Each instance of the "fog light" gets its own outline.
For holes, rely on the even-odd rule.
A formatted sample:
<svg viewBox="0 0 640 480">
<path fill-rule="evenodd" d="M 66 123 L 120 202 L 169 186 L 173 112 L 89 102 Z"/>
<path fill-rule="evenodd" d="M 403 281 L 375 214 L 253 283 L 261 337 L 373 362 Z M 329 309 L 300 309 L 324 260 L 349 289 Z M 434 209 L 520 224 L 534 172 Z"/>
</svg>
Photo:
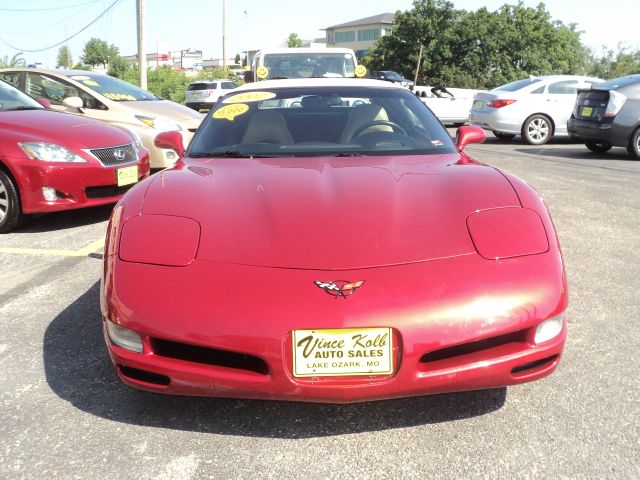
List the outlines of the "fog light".
<svg viewBox="0 0 640 480">
<path fill-rule="evenodd" d="M 42 189 L 43 195 L 45 200 L 48 201 L 54 201 L 58 199 L 55 188 L 43 186 Z"/>
<path fill-rule="evenodd" d="M 539 324 L 536 331 L 534 342 L 538 344 L 545 342 L 554 338 L 559 335 L 562 330 L 564 321 L 564 316 L 561 314 L 544 321 Z"/>
<path fill-rule="evenodd" d="M 122 348 L 141 353 L 143 350 L 142 341 L 140 335 L 130 329 L 118 325 L 110 321 L 106 321 L 107 332 L 111 341 Z"/>
<path fill-rule="evenodd" d="M 166 159 L 172 161 L 174 161 L 178 159 L 178 157 L 176 153 L 172 150 L 167 150 L 165 153 Z"/>
</svg>

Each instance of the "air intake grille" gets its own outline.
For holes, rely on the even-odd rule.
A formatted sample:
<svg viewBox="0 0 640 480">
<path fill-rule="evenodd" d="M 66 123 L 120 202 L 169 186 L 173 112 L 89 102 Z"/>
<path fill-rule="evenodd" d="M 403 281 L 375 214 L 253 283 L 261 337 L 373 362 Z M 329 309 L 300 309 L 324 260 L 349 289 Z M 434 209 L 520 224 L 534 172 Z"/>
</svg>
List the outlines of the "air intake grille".
<svg viewBox="0 0 640 480">
<path fill-rule="evenodd" d="M 137 161 L 136 153 L 132 144 L 96 149 L 91 149 L 90 152 L 98 158 L 104 166 L 109 166 L 135 162 Z"/>
</svg>

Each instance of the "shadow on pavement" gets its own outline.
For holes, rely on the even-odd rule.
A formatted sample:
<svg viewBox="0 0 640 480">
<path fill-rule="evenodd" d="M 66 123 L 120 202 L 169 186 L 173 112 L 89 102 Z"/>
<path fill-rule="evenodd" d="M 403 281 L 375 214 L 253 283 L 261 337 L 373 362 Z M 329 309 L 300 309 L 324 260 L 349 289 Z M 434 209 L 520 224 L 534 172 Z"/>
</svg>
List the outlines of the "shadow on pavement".
<svg viewBox="0 0 640 480">
<path fill-rule="evenodd" d="M 275 438 L 307 438 L 399 428 L 464 419 L 485 414 L 501 408 L 506 399 L 506 388 L 489 390 L 345 405 L 167 396 L 137 391 L 126 386 L 120 382 L 110 362 L 102 336 L 99 306 L 99 284 L 96 283 L 54 319 L 46 330 L 43 349 L 46 378 L 49 385 L 56 394 L 85 412 L 114 421 L 138 425 L 228 435 Z"/>
<path fill-rule="evenodd" d="M 15 233 L 37 233 L 64 230 L 107 221 L 113 209 L 114 204 L 109 204 L 100 206 L 71 210 L 41 214 L 35 214 L 28 216 L 27 220 Z"/>
<path fill-rule="evenodd" d="M 630 156 L 625 148 L 620 148 L 614 147 L 606 153 L 596 153 L 589 150 L 582 144 L 576 144 L 575 148 L 567 149 L 561 149 L 545 148 L 545 146 L 530 146 L 527 148 L 516 148 L 515 151 L 519 153 L 532 154 L 539 156 L 545 156 L 559 158 L 575 159 L 589 161 L 617 160 L 634 161 Z"/>
</svg>

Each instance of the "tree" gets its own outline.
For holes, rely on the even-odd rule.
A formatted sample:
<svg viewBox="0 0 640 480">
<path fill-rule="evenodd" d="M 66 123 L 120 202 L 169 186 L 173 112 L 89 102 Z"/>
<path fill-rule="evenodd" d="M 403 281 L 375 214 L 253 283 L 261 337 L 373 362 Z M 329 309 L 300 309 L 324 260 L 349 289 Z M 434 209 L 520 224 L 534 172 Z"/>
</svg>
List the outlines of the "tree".
<svg viewBox="0 0 640 480">
<path fill-rule="evenodd" d="M 291 33 L 289 36 L 288 40 L 287 45 L 289 48 L 300 48 L 304 46 L 304 44 L 301 39 L 300 39 L 296 33 Z"/>
<path fill-rule="evenodd" d="M 0 59 L 0 68 L 13 67 L 21 67 L 25 66 L 25 61 L 23 57 L 22 59 L 23 53 L 21 52 L 14 54 L 10 61 L 8 56 L 4 56 L 4 57 Z"/>
<path fill-rule="evenodd" d="M 493 13 L 483 7 L 476 11 L 456 10 L 451 2 L 443 0 L 414 0 L 413 8 L 405 12 L 396 12 L 395 25 L 392 35 L 381 37 L 363 62 L 372 69 L 395 70 L 411 78 L 415 73 L 419 50 L 423 45 L 423 61 L 418 72 L 419 83 L 472 88 L 491 88 L 530 75 L 577 73 L 585 71 L 587 51 L 580 41 L 580 35 L 574 24 L 566 25 L 558 21 L 553 21 L 541 2 L 536 8 L 525 7 L 521 1 L 516 5 L 505 5 Z"/>
<path fill-rule="evenodd" d="M 241 57 L 239 53 L 237 54 L 236 55 L 234 59 L 235 64 L 240 64 L 241 61 Z"/>
<path fill-rule="evenodd" d="M 73 65 L 71 53 L 69 47 L 64 45 L 59 48 L 56 66 L 59 67 L 65 67 L 69 68 Z"/>
<path fill-rule="evenodd" d="M 586 74 L 606 79 L 615 78 L 626 75 L 640 72 L 640 50 L 633 51 L 630 47 L 619 44 L 616 51 L 610 50 L 603 46 L 601 54 L 597 55 L 591 50 Z"/>
<path fill-rule="evenodd" d="M 109 45 L 106 41 L 95 38 L 92 38 L 85 44 L 82 57 L 83 63 L 94 66 L 101 65 L 106 69 L 108 64 L 115 58 L 119 56 L 119 48 L 113 45 Z"/>
</svg>

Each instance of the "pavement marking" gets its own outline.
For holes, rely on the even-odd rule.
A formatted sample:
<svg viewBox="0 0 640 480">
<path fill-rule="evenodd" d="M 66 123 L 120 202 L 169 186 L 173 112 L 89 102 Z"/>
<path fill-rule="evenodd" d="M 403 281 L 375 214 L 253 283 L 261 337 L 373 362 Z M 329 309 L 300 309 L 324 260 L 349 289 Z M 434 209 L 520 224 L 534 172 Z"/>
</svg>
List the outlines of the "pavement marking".
<svg viewBox="0 0 640 480">
<path fill-rule="evenodd" d="M 72 257 L 83 257 L 95 252 L 104 246 L 105 238 L 104 236 L 94 241 L 85 247 L 78 250 L 41 249 L 31 248 L 0 247 L 0 253 L 17 254 L 48 255 Z"/>
</svg>

